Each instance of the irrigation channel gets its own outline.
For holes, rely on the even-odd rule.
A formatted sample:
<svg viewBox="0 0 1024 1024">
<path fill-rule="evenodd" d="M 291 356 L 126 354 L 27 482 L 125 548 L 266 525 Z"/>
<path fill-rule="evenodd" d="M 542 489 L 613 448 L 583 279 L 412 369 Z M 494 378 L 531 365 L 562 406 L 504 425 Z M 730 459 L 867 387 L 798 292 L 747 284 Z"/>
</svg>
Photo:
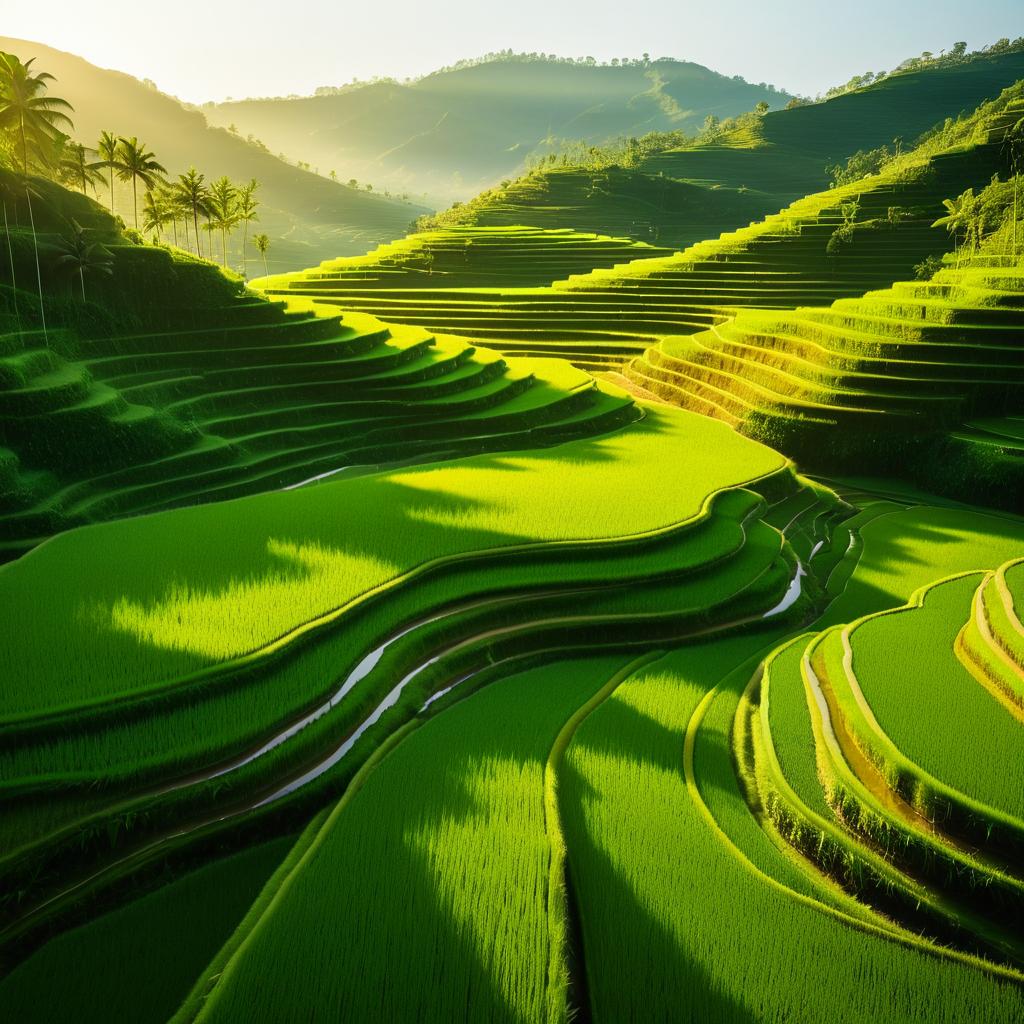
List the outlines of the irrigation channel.
<svg viewBox="0 0 1024 1024">
<path fill-rule="evenodd" d="M 800 598 L 808 569 L 798 560 L 783 593 L 768 609 L 711 622 L 695 620 L 691 609 L 674 609 L 662 614 L 549 614 L 536 606 L 625 591 L 638 584 L 632 579 L 567 587 L 525 588 L 450 605 L 399 627 L 365 654 L 323 701 L 281 724 L 253 747 L 224 761 L 140 791 L 33 844 L 45 862 L 39 877 L 54 876 L 55 888 L 20 908 L 0 932 L 0 947 L 6 958 L 20 959 L 56 930 L 66 926 L 65 915 L 76 916 L 76 902 L 87 897 L 89 903 L 110 903 L 115 888 L 191 837 L 207 837 L 248 816 L 271 810 L 330 778 L 331 771 L 346 762 L 356 743 L 392 709 L 404 710 L 404 718 L 388 729 L 391 736 L 407 723 L 448 707 L 440 701 L 457 691 L 467 695 L 501 670 L 520 662 L 598 648 L 646 650 L 729 633 L 785 616 Z M 102 861 L 101 850 L 83 865 L 81 843 L 65 864 L 60 861 L 67 848 L 53 840 L 80 833 L 85 825 L 122 817 L 154 800 L 188 792 L 230 776 L 308 732 L 317 725 L 318 752 L 276 779 L 255 778 L 243 796 L 236 790 L 214 808 L 175 805 L 182 817 L 144 834 L 141 828 L 114 859 Z M 523 611 L 526 617 L 511 624 L 478 627 L 421 654 L 360 722 L 338 737 L 330 719 L 358 683 L 373 677 L 386 653 L 402 641 L 415 645 L 418 635 L 458 626 L 468 614 L 486 619 Z M 399 708 L 404 693 L 413 682 L 438 665 L 442 671 L 426 698 L 413 707 Z M 726 612 L 750 585 L 750 580 L 719 609 Z M 745 544 L 750 520 L 764 514 L 764 507 L 741 521 Z M 668 580 L 693 574 L 688 569 L 663 575 Z"/>
</svg>

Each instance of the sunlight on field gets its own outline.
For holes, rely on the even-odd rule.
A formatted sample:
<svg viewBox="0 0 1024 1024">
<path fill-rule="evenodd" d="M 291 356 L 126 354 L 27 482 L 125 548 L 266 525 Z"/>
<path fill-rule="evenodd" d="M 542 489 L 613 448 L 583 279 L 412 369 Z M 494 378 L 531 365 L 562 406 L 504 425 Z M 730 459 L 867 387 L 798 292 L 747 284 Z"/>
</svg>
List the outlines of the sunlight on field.
<svg viewBox="0 0 1024 1024">
<path fill-rule="evenodd" d="M 394 574 L 399 567 L 380 559 L 313 544 L 300 545 L 271 538 L 267 544 L 267 553 L 285 563 L 282 569 L 257 578 L 234 581 L 216 591 L 191 588 L 184 584 L 172 584 L 163 598 L 147 604 L 121 597 L 109 610 L 109 621 L 115 628 L 157 648 L 179 650 L 219 659 L 242 653 L 304 621 L 332 603 Z"/>
<path fill-rule="evenodd" d="M 1020 1024 L 1024 1002 L 1024 35 L 968 53 L 966 41 L 851 78 L 813 100 L 673 57 L 570 57 L 501 50 L 413 79 L 323 85 L 315 94 L 186 106 L 157 87 L 40 44 L 0 38 L 0 1017 L 15 1024 L 644 1024 L 658 1020 L 720 1024 Z M 816 10 L 806 19 L 834 66 L 850 13 Z M 893 34 L 870 24 L 862 67 L 889 61 Z M 941 17 L 947 44 L 962 22 Z"/>
</svg>

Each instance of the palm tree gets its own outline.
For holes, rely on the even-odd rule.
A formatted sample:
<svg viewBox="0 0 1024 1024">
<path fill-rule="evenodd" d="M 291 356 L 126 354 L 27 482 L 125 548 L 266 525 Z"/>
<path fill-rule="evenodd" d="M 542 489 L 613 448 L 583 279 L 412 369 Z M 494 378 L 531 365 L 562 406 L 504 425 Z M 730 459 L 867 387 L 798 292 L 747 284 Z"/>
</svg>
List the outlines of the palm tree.
<svg viewBox="0 0 1024 1024">
<path fill-rule="evenodd" d="M 115 169 L 120 180 L 131 183 L 133 188 L 134 226 L 138 229 L 137 183 L 141 180 L 149 192 L 162 180 L 167 171 L 136 137 L 127 138 L 119 138 L 115 159 Z"/>
<path fill-rule="evenodd" d="M 58 173 L 62 180 L 79 186 L 83 195 L 87 194 L 88 185 L 96 186 L 104 181 L 100 168 L 106 165 L 102 161 L 96 162 L 86 159 L 90 151 L 84 145 L 65 140 L 61 148 L 61 154 L 58 167 Z"/>
<path fill-rule="evenodd" d="M 957 267 L 960 262 L 960 251 L 957 240 L 960 233 L 964 234 L 964 246 L 971 240 L 977 224 L 977 198 L 974 194 L 973 188 L 969 188 L 955 199 L 944 199 L 943 204 L 947 211 L 947 215 L 938 219 L 933 223 L 932 227 L 944 226 L 953 237 L 954 247 L 957 254 Z"/>
<path fill-rule="evenodd" d="M 169 191 L 170 201 L 175 212 L 175 216 L 181 218 L 184 230 L 184 246 L 188 250 L 191 246 L 189 227 L 192 211 L 191 206 L 184 198 L 181 194 L 177 185 L 169 185 Z"/>
<path fill-rule="evenodd" d="M 226 246 L 228 233 L 238 224 L 238 202 L 239 192 L 237 188 L 225 175 L 210 184 L 208 201 L 208 217 L 210 230 L 220 230 L 222 237 L 222 265 L 227 266 Z"/>
<path fill-rule="evenodd" d="M 116 166 L 118 143 L 118 138 L 111 132 L 102 130 L 97 146 L 97 150 L 103 165 L 109 169 L 110 209 L 112 216 L 115 212 L 114 193 L 114 171 Z"/>
<path fill-rule="evenodd" d="M 254 244 L 261 255 L 264 263 L 265 273 L 269 277 L 269 271 L 267 261 L 267 252 L 270 246 L 270 238 L 265 234 L 261 233 L 254 236 Z"/>
<path fill-rule="evenodd" d="M 73 128 L 71 120 L 63 111 L 73 109 L 64 99 L 42 96 L 53 76 L 47 73 L 32 74 L 33 58 L 24 64 L 14 55 L 0 51 L 0 129 L 14 129 L 21 140 L 22 160 L 21 186 L 26 196 L 36 265 L 40 312 L 44 343 L 48 344 L 37 231 L 35 226 L 32 196 L 43 198 L 29 179 L 29 150 L 43 164 L 50 164 L 56 148 L 67 138 L 56 125 L 63 124 Z M 15 273 L 5 202 L 4 215 L 13 283 Z"/>
<path fill-rule="evenodd" d="M 177 221 L 183 212 L 183 207 L 173 186 L 167 183 L 156 191 L 157 199 L 165 211 L 168 220 L 172 228 L 172 237 L 174 246 L 178 248 Z"/>
<path fill-rule="evenodd" d="M 175 187 L 176 191 L 184 205 L 191 210 L 196 241 L 197 255 L 202 256 L 200 241 L 198 220 L 200 213 L 204 213 L 207 196 L 207 190 L 204 183 L 205 179 L 203 174 L 198 173 L 194 166 L 189 168 L 188 172 L 180 175 Z"/>
<path fill-rule="evenodd" d="M 144 199 L 143 216 L 143 231 L 147 233 L 153 232 L 158 241 L 164 227 L 171 218 L 170 210 L 158 191 L 146 191 Z"/>
<path fill-rule="evenodd" d="M 58 97 L 46 96 L 47 83 L 55 78 L 47 73 L 32 74 L 33 58 L 23 64 L 15 55 L 0 52 L 0 128 L 14 129 L 20 139 L 22 170 L 24 175 L 28 176 L 30 147 L 37 153 L 45 154 L 47 149 L 59 141 L 61 136 L 60 125 L 74 127 L 66 112 L 74 110 L 67 101 Z"/>
<path fill-rule="evenodd" d="M 258 181 L 254 178 L 239 190 L 236 208 L 236 216 L 237 222 L 243 224 L 242 273 L 245 276 L 246 266 L 247 235 L 249 223 L 260 220 L 256 211 L 260 202 L 253 197 L 259 185 Z"/>
<path fill-rule="evenodd" d="M 213 232 L 215 228 L 212 222 L 212 211 L 208 200 L 202 211 L 205 219 L 202 229 L 206 232 L 209 238 L 208 249 L 209 247 L 209 258 L 212 263 L 214 257 L 214 249 Z"/>
<path fill-rule="evenodd" d="M 72 235 L 61 240 L 60 252 L 55 261 L 57 267 L 68 270 L 78 275 L 81 287 L 82 301 L 86 301 L 85 282 L 85 274 L 95 272 L 113 274 L 113 261 L 111 252 L 101 243 L 88 241 L 86 230 L 76 221 L 72 220 Z"/>
</svg>

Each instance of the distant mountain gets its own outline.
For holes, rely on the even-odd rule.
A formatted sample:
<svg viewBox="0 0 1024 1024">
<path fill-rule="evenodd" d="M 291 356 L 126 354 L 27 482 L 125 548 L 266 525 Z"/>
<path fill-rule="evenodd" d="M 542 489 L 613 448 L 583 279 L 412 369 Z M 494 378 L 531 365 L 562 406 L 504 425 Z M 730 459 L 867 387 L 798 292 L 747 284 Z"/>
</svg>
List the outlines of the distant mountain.
<svg viewBox="0 0 1024 1024">
<path fill-rule="evenodd" d="M 287 163 L 274 154 L 222 128 L 209 126 L 203 114 L 124 73 L 98 68 L 79 57 L 34 42 L 0 37 L 0 48 L 24 59 L 37 57 L 37 67 L 56 76 L 51 90 L 74 105 L 75 138 L 94 146 L 101 130 L 140 137 L 174 175 L 193 164 L 209 178 L 224 175 L 242 183 L 255 176 L 261 183 L 258 229 L 272 238 L 269 259 L 271 267 L 282 271 L 305 267 L 336 256 L 361 254 L 404 233 L 410 223 L 424 208 L 352 188 Z M 131 226 L 133 219 L 130 188 L 116 193 L 116 209 Z M 232 240 L 237 266 L 241 233 Z M 107 194 L 101 188 L 99 197 L 106 202 Z"/>
<path fill-rule="evenodd" d="M 979 55 L 958 63 L 939 63 L 891 75 L 874 84 L 823 101 L 769 113 L 685 147 L 661 151 L 626 166 L 558 166 L 541 168 L 505 185 L 483 191 L 470 202 L 462 202 L 421 225 L 531 226 L 592 231 L 682 248 L 772 214 L 805 195 L 829 188 L 833 165 L 841 165 L 858 151 L 909 149 L 924 132 L 990 100 L 1024 76 L 1024 51 Z"/>
<path fill-rule="evenodd" d="M 697 64 L 669 59 L 607 67 L 557 59 L 495 59 L 439 71 L 407 84 L 388 81 L 349 87 L 334 94 L 300 98 L 256 99 L 205 105 L 210 123 L 236 126 L 242 134 L 253 133 L 273 149 L 324 168 L 335 168 L 342 179 L 356 178 L 394 189 L 430 194 L 440 200 L 462 199 L 522 169 L 525 156 L 552 138 L 602 142 L 619 135 L 638 135 L 654 130 L 682 129 L 696 132 L 708 114 L 723 118 L 750 110 L 761 100 L 780 107 L 792 97 L 782 91 L 722 75 Z"/>
</svg>

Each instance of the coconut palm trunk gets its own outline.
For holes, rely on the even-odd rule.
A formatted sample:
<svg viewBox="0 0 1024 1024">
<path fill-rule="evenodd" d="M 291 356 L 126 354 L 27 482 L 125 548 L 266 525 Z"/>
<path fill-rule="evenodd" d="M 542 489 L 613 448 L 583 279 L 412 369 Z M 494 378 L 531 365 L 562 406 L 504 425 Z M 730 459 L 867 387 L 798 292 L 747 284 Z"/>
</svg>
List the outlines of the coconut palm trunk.
<svg viewBox="0 0 1024 1024">
<path fill-rule="evenodd" d="M 13 256 L 13 250 L 7 212 L 6 201 L 3 201 L 3 208 L 5 235 L 10 265 L 12 286 L 12 301 L 15 318 L 18 324 L 19 338 L 21 334 L 21 320 L 17 304 L 17 294 L 16 271 Z"/>
<path fill-rule="evenodd" d="M 38 241 L 34 221 L 34 216 L 30 190 L 27 183 L 25 188 L 28 205 L 30 223 L 33 239 L 37 277 L 37 282 L 40 305 L 40 315 L 45 344 L 48 348 L 48 334 L 46 324 L 43 291 L 41 277 L 41 269 L 38 246 Z"/>
</svg>

